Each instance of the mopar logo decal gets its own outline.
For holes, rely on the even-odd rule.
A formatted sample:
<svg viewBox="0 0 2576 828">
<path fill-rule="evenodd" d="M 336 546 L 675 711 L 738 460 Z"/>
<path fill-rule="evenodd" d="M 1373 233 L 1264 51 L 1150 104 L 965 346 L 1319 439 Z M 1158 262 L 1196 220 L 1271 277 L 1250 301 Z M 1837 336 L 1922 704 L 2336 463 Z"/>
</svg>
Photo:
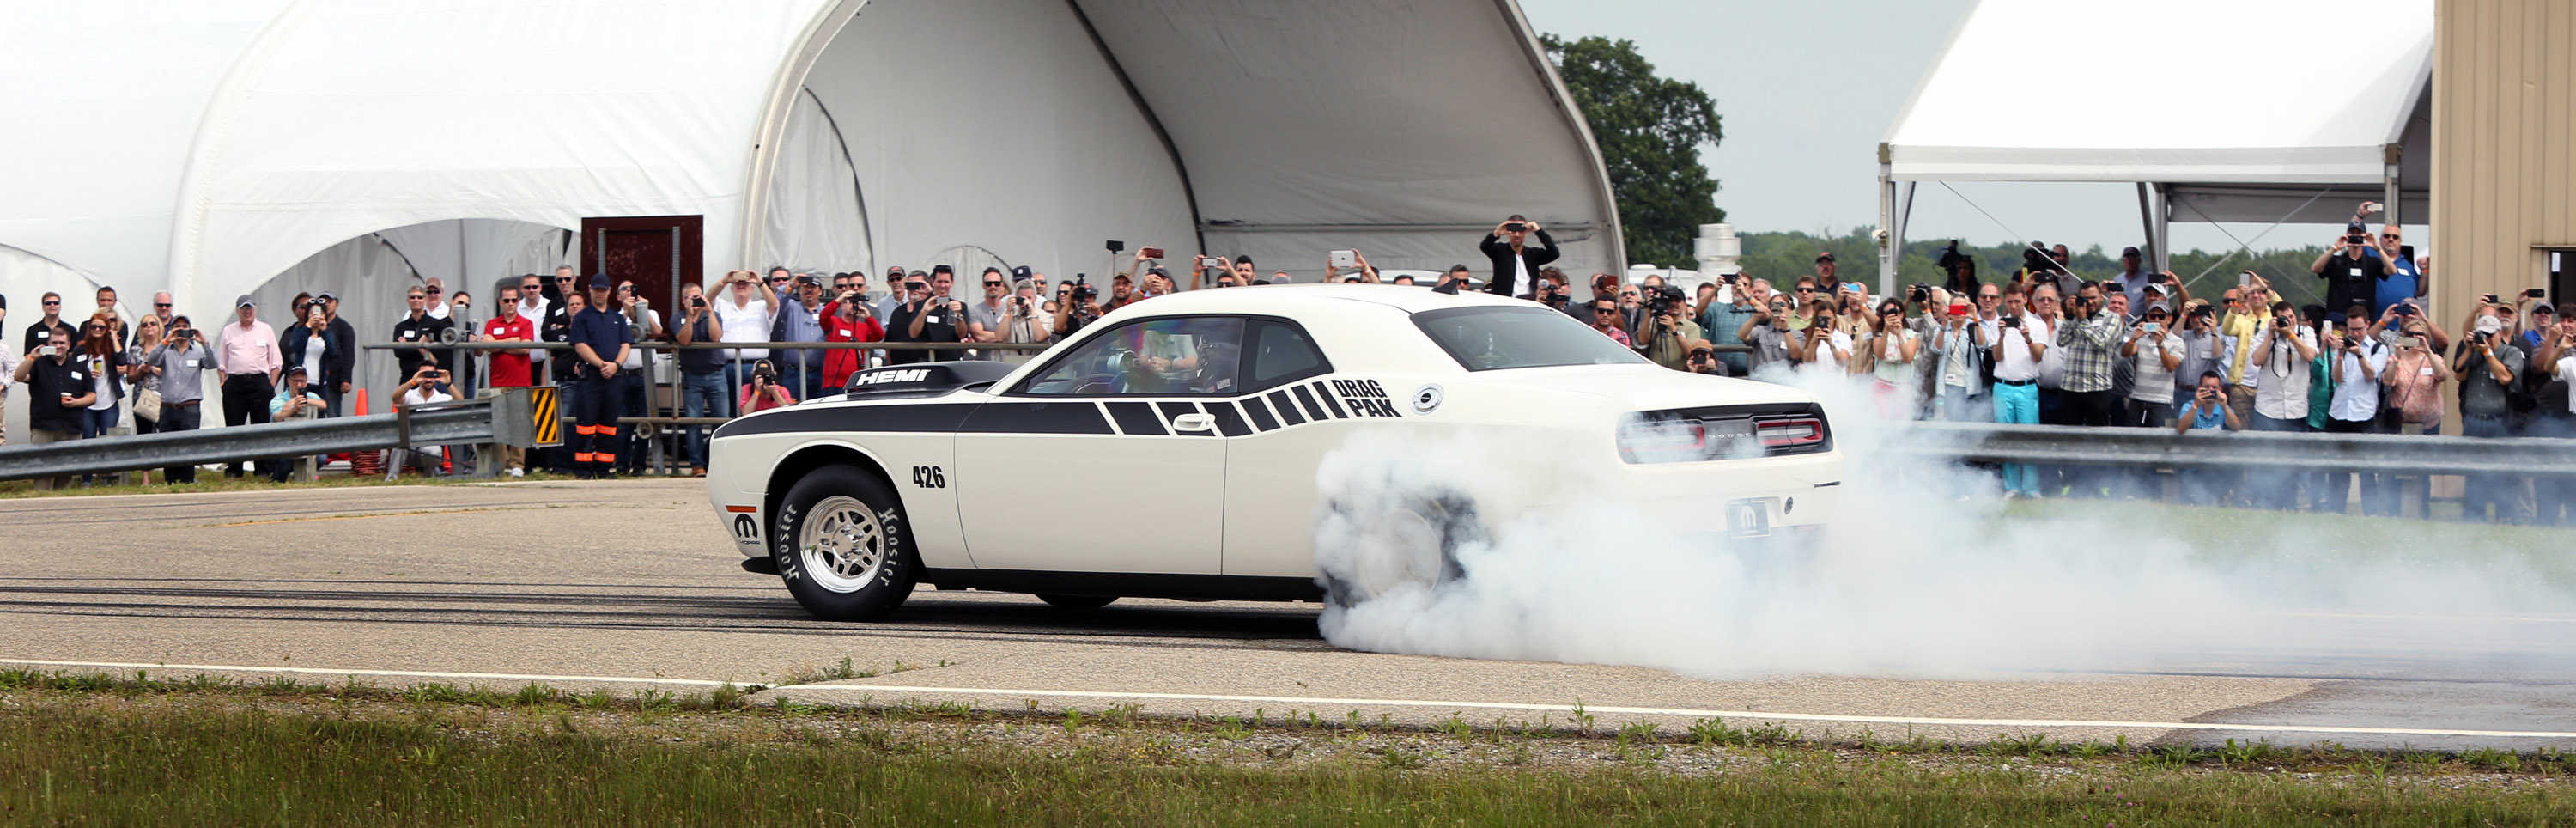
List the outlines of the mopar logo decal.
<svg viewBox="0 0 2576 828">
<path fill-rule="evenodd" d="M 892 383 L 917 382 L 926 380 L 931 372 L 927 369 L 899 369 L 871 373 L 860 375 L 849 382 L 850 387 Z"/>
</svg>

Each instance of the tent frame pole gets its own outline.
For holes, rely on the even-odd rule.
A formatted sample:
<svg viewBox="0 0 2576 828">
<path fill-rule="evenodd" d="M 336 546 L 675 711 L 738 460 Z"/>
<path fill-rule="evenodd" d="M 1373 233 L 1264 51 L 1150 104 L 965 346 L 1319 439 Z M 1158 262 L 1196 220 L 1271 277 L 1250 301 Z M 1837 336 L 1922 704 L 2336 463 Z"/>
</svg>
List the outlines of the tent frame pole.
<svg viewBox="0 0 2576 828">
<path fill-rule="evenodd" d="M 1894 295 L 1897 266 L 1897 252 L 1901 244 L 1902 227 L 1897 220 L 1897 194 L 1890 161 L 1890 146 L 1882 142 L 1878 148 L 1879 232 L 1879 290 L 1882 295 Z"/>
<path fill-rule="evenodd" d="M 2384 224 L 2403 227 L 2402 200 L 2402 145 L 2392 143 L 2384 146 L 2383 188 Z"/>
</svg>

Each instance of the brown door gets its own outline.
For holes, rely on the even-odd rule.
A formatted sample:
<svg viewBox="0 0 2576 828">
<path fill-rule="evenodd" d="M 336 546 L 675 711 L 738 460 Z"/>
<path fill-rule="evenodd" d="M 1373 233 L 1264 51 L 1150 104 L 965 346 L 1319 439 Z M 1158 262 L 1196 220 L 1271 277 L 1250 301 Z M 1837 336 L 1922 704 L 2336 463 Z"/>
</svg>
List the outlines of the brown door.
<svg viewBox="0 0 2576 828">
<path fill-rule="evenodd" d="M 668 318 L 683 279 L 700 279 L 702 263 L 702 216 L 584 217 L 582 221 L 581 274 L 605 273 L 613 280 L 634 280 L 641 295 Z"/>
</svg>

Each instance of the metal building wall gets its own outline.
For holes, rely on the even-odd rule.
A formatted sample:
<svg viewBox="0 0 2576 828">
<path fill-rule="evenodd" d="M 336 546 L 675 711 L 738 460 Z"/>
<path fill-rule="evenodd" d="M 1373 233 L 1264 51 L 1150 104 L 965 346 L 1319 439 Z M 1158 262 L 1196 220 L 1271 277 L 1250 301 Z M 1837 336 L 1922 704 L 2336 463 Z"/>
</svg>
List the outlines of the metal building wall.
<svg viewBox="0 0 2576 828">
<path fill-rule="evenodd" d="M 2541 247 L 2576 247 L 2576 4 L 2563 0 L 2440 0 L 2436 12 L 2432 194 L 2433 313 L 2443 326 L 2456 325 L 2482 293 L 2504 296 L 2544 284 L 2546 273 Z M 2576 296 L 2555 296 L 2555 301 L 2576 301 Z"/>
</svg>

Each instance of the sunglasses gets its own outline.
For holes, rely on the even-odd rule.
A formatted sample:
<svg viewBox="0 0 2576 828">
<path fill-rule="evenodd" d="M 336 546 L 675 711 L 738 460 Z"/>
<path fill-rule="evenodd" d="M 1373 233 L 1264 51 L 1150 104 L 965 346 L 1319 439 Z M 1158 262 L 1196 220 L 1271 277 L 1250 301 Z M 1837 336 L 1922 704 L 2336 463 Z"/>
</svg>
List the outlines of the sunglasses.
<svg viewBox="0 0 2576 828">
<path fill-rule="evenodd" d="M 105 328 L 98 325 L 89 325 L 85 327 L 85 331 L 91 333 L 96 333 L 103 332 Z"/>
<path fill-rule="evenodd" d="M 425 299 L 425 296 L 418 294 L 412 294 L 407 296 L 407 300 L 421 300 Z"/>
<path fill-rule="evenodd" d="M 575 280 L 571 277 L 559 277 L 554 280 L 557 283 L 569 283 Z"/>
<path fill-rule="evenodd" d="M 983 284 L 988 287 L 993 287 L 1002 286 L 1004 283 L 1000 281 L 985 281 Z"/>
<path fill-rule="evenodd" d="M 926 284 L 915 282 L 906 284 L 906 289 L 913 291 L 925 291 L 929 288 Z"/>
<path fill-rule="evenodd" d="M 1812 293 L 1816 291 L 1816 288 L 1808 287 L 1801 287 L 1794 289 L 1799 293 Z"/>
<path fill-rule="evenodd" d="M 443 292 L 442 288 L 432 287 L 426 289 L 426 293 L 433 295 L 439 294 Z"/>
<path fill-rule="evenodd" d="M 48 300 L 42 302 L 42 305 L 49 307 L 59 307 L 62 303 L 58 300 Z"/>
<path fill-rule="evenodd" d="M 172 303 L 154 303 L 153 307 L 160 308 L 168 308 L 172 307 Z"/>
</svg>

